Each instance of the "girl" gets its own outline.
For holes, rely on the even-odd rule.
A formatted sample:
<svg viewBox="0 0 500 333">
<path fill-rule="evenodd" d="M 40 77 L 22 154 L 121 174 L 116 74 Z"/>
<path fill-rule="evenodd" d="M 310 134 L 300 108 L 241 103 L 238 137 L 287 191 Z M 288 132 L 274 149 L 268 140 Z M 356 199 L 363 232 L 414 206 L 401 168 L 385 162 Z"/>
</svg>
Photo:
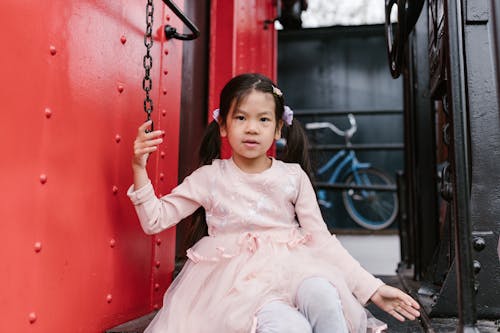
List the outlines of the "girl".
<svg viewBox="0 0 500 333">
<path fill-rule="evenodd" d="M 216 111 L 202 142 L 201 159 L 204 165 L 189 176 L 168 195 L 157 199 L 146 171 L 147 156 L 156 150 L 161 141 L 162 130 L 144 133 L 150 122 L 140 125 L 134 145 L 133 169 L 134 173 L 134 185 L 129 189 L 128 194 L 136 209 L 141 224 L 146 234 L 154 234 L 172 226 L 202 207 L 206 218 L 207 234 L 187 251 L 188 262 L 165 294 L 163 306 L 147 329 L 148 333 L 285 333 L 365 332 L 369 329 L 382 330 L 386 326 L 372 317 L 362 306 L 370 300 L 399 320 L 412 319 L 419 316 L 418 303 L 400 290 L 386 285 L 363 269 L 328 231 L 322 218 L 308 174 L 309 166 L 304 132 L 289 109 L 285 108 L 282 93 L 268 78 L 258 74 L 242 74 L 230 80 L 222 90 L 220 98 L 220 109 Z M 267 156 L 268 150 L 281 135 L 282 129 L 286 130 L 287 145 L 284 159 L 287 163 Z M 232 151 L 232 158 L 219 160 L 221 137 L 227 138 Z"/>
</svg>

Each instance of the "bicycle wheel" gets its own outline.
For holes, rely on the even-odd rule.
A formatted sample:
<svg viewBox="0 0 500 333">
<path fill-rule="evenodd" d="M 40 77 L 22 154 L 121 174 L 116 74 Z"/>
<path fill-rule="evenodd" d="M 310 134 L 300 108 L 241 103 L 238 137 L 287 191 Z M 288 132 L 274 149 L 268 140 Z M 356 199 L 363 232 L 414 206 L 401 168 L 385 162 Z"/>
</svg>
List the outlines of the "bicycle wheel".
<svg viewBox="0 0 500 333">
<path fill-rule="evenodd" d="M 342 191 L 343 202 L 346 209 L 351 218 L 359 225 L 367 229 L 374 230 L 381 230 L 391 225 L 394 221 L 397 215 L 398 209 L 398 201 L 396 192 L 368 190 L 350 189 Z M 372 168 L 367 169 L 361 169 L 357 171 L 359 178 L 360 184 L 354 179 L 354 174 L 350 174 L 346 179 L 346 184 L 358 185 L 393 185 L 394 183 L 385 173 Z"/>
</svg>

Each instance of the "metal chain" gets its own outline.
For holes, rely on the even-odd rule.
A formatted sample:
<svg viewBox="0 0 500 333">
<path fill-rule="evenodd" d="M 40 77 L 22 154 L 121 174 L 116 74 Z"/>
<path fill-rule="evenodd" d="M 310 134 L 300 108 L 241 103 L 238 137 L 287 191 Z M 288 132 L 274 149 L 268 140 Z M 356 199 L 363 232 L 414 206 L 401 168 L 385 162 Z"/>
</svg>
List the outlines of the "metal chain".
<svg viewBox="0 0 500 333">
<path fill-rule="evenodd" d="M 153 65 L 152 58 L 150 52 L 150 50 L 153 45 L 153 39 L 152 34 L 154 9 L 153 0 L 148 0 L 146 7 L 146 29 L 144 37 L 144 44 L 146 47 L 146 53 L 143 59 L 143 66 L 145 70 L 145 73 L 142 84 L 142 87 L 145 92 L 144 106 L 144 110 L 147 115 L 146 121 L 151 120 L 151 114 L 153 110 L 153 102 L 149 94 L 152 88 L 152 80 L 150 75 L 150 71 Z M 151 123 L 150 131 L 149 129 L 147 132 L 153 131 L 153 123 Z"/>
</svg>

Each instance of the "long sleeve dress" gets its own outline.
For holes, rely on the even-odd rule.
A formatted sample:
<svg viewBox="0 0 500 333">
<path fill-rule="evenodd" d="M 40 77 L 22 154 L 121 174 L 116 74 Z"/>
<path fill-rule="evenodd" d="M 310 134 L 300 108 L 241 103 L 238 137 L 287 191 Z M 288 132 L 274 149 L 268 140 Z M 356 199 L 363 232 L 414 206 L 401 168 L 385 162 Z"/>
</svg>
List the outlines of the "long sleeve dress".
<svg viewBox="0 0 500 333">
<path fill-rule="evenodd" d="M 322 218 L 310 180 L 298 164 L 286 163 L 273 159 L 271 168 L 256 174 L 248 174 L 239 169 L 232 159 L 214 160 L 212 164 L 201 167 L 189 176 L 168 195 L 156 198 L 151 182 L 136 191 L 131 187 L 127 193 L 135 207 L 142 227 L 147 234 L 154 234 L 174 225 L 201 206 L 205 208 L 209 235 L 203 238 L 187 251 L 188 260 L 180 273 L 165 293 L 163 306 L 145 332 L 154 333 L 255 333 L 257 319 L 256 314 L 261 307 L 271 301 L 279 299 L 295 307 L 295 294 L 301 282 L 308 277 L 317 276 L 327 278 L 337 289 L 341 299 L 344 315 L 350 332 L 363 333 L 375 326 L 382 329 L 383 323 L 370 319 L 370 314 L 362 307 L 383 282 L 364 270 L 360 265 L 342 246 L 335 236 L 330 234 Z"/>
</svg>

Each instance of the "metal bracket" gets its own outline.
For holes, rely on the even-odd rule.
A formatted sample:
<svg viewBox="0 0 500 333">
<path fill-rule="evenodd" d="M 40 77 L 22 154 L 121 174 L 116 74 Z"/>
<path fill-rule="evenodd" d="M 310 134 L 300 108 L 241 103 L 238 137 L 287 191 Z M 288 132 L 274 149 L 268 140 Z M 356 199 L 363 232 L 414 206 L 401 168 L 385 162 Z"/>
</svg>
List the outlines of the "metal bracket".
<svg viewBox="0 0 500 333">
<path fill-rule="evenodd" d="M 281 0 L 276 0 L 277 14 L 277 16 L 273 19 L 268 19 L 264 20 L 263 25 L 264 30 L 266 30 L 268 29 L 270 24 L 272 24 L 276 21 L 279 21 L 282 15 L 282 7 Z"/>
<path fill-rule="evenodd" d="M 469 278 L 473 278 L 474 293 L 477 300 L 477 317 L 484 319 L 497 319 L 500 315 L 500 307 L 498 304 L 498 298 L 500 294 L 498 277 L 500 273 L 500 264 L 495 254 L 498 240 L 498 232 L 489 231 L 477 232 L 472 232 L 472 246 L 475 250 L 473 256 L 474 276 L 470 277 L 461 276 L 462 279 Z M 440 290 L 436 295 L 435 300 L 430 315 L 437 317 L 449 316 L 456 317 L 459 315 L 458 310 L 457 289 L 456 260 L 453 260 L 452 265 L 449 270 L 446 278 Z"/>
<path fill-rule="evenodd" d="M 165 35 L 168 39 L 173 38 L 181 40 L 193 40 L 200 36 L 200 31 L 196 26 L 172 1 L 168 0 L 162 0 L 172 11 L 176 16 L 180 18 L 183 23 L 191 30 L 192 34 L 182 34 L 177 32 L 176 28 L 167 24 L 164 28 Z"/>
</svg>

